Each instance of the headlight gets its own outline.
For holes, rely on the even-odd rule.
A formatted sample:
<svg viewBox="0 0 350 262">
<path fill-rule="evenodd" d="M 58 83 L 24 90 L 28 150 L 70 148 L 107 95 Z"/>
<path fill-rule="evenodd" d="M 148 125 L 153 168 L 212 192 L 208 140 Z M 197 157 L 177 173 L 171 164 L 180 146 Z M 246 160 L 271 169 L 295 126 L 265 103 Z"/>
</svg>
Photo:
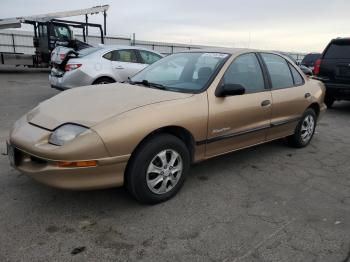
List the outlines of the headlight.
<svg viewBox="0 0 350 262">
<path fill-rule="evenodd" d="M 49 139 L 49 143 L 56 145 L 61 146 L 68 142 L 73 140 L 74 139 L 82 133 L 88 130 L 88 128 L 82 126 L 71 124 L 66 124 L 56 129 L 51 135 Z"/>
</svg>

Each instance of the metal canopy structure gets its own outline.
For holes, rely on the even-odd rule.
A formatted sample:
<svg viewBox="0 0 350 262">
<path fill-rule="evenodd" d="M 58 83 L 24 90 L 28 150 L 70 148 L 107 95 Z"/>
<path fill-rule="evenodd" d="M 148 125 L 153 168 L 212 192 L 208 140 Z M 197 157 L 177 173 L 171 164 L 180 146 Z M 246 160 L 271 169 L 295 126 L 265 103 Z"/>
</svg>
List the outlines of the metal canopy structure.
<svg viewBox="0 0 350 262">
<path fill-rule="evenodd" d="M 27 16 L 10 18 L 0 19 L 0 29 L 15 28 L 20 28 L 22 23 L 28 23 L 32 24 L 37 22 L 38 23 L 43 23 L 51 21 L 56 19 L 69 17 L 85 15 L 86 24 L 88 20 L 88 15 L 98 14 L 99 13 L 103 13 L 104 19 L 104 32 L 106 35 L 106 12 L 109 8 L 109 5 L 103 5 L 97 6 L 91 8 L 68 11 L 50 13 L 31 16 Z"/>
</svg>

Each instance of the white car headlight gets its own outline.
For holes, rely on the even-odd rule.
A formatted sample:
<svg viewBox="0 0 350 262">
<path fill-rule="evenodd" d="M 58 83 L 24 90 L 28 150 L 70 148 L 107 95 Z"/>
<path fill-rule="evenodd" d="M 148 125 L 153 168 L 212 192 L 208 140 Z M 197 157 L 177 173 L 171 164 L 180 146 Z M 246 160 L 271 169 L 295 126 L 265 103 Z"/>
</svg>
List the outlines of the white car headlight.
<svg viewBox="0 0 350 262">
<path fill-rule="evenodd" d="M 65 124 L 56 129 L 51 135 L 49 139 L 49 143 L 56 145 L 61 146 L 73 140 L 78 136 L 84 132 L 88 130 L 88 128 L 79 125 L 69 124 Z"/>
</svg>

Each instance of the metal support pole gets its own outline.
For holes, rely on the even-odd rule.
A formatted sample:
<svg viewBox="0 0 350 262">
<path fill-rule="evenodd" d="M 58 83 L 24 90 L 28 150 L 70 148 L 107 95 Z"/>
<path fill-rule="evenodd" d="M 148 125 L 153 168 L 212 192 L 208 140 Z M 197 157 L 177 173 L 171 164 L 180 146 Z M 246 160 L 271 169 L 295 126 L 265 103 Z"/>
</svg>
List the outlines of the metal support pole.
<svg viewBox="0 0 350 262">
<path fill-rule="evenodd" d="M 106 23 L 107 15 L 106 11 L 104 11 L 104 34 L 106 37 L 107 31 L 106 27 L 107 27 Z"/>
<path fill-rule="evenodd" d="M 13 51 L 15 54 L 16 52 L 15 41 L 14 34 L 11 34 L 12 39 Z"/>
<path fill-rule="evenodd" d="M 99 29 L 100 27 L 100 33 L 101 35 L 100 34 L 101 39 L 101 43 L 104 44 L 104 37 L 102 28 L 100 25 Z"/>
<path fill-rule="evenodd" d="M 132 46 L 135 46 L 136 44 L 136 35 L 137 34 L 133 33 Z"/>
<path fill-rule="evenodd" d="M 88 24 L 87 26 L 88 22 L 88 16 L 86 13 L 85 17 L 86 27 L 86 36 L 88 36 Z M 84 41 L 85 41 L 85 40 L 84 39 Z"/>
<path fill-rule="evenodd" d="M 37 23 L 34 23 L 34 37 L 37 38 L 38 37 L 37 28 Z"/>
<path fill-rule="evenodd" d="M 85 31 L 88 29 L 84 27 L 82 28 L 83 30 L 83 41 L 86 42 L 87 42 L 86 39 L 86 35 L 87 35 Z"/>
</svg>

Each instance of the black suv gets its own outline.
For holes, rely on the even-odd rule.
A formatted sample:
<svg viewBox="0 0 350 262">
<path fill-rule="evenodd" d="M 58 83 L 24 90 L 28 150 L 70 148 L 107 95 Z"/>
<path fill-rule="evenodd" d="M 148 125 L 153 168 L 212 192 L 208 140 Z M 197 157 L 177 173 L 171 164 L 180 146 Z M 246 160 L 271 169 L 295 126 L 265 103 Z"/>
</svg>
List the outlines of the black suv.
<svg viewBox="0 0 350 262">
<path fill-rule="evenodd" d="M 325 102 L 328 107 L 332 106 L 335 100 L 350 100 L 350 38 L 338 38 L 332 40 L 328 45 L 324 51 L 321 58 L 315 62 L 314 73 L 317 79 L 321 80 L 326 86 L 326 93 Z"/>
<path fill-rule="evenodd" d="M 322 54 L 318 53 L 310 53 L 306 55 L 303 59 L 301 63 L 301 65 L 303 65 L 313 70 L 314 69 L 314 65 L 316 61 L 322 57 Z"/>
</svg>

